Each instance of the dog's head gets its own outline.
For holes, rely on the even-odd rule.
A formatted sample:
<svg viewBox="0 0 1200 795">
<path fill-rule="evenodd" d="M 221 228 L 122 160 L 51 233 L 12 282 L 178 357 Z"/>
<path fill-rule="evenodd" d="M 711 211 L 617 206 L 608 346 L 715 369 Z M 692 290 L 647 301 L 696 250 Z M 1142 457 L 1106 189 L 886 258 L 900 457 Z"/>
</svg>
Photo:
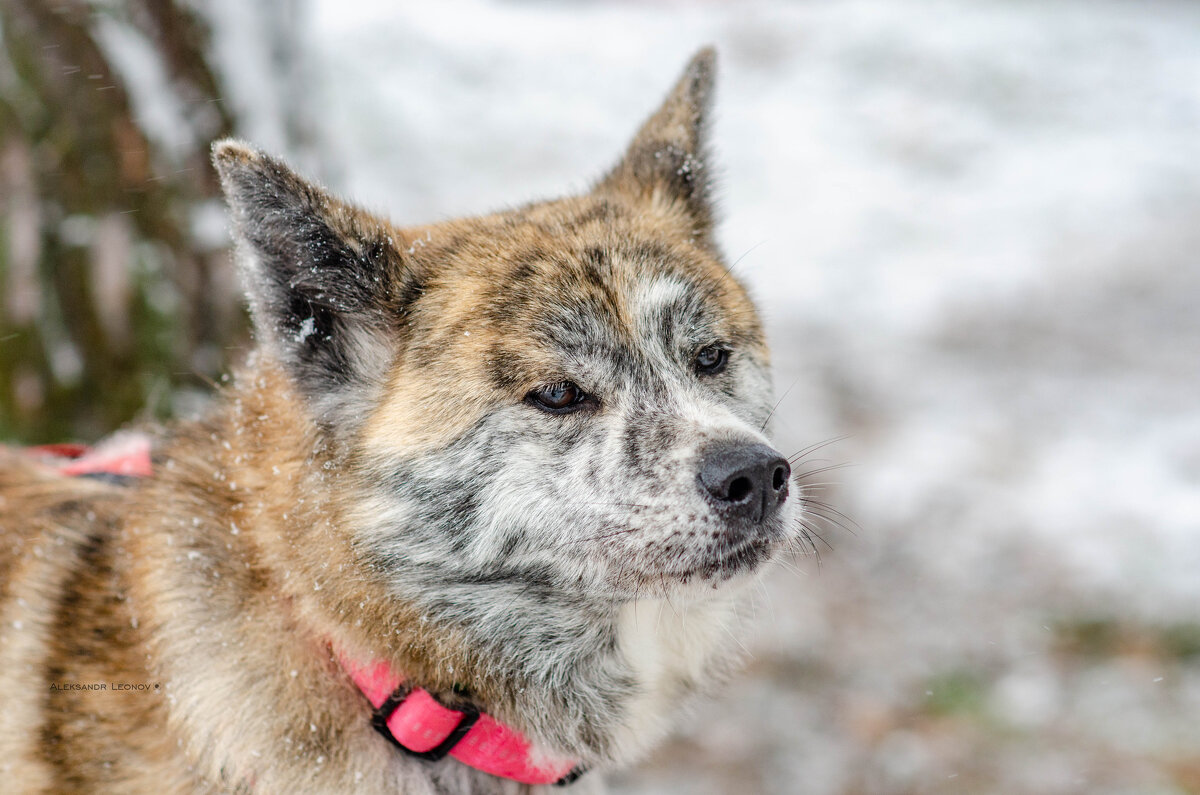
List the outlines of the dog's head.
<svg viewBox="0 0 1200 795">
<path fill-rule="evenodd" d="M 517 582 L 523 587 L 622 600 L 716 585 L 751 571 L 798 534 L 799 515 L 788 463 L 762 435 L 773 404 L 761 322 L 743 287 L 722 261 L 713 239 L 704 118 L 711 99 L 713 54 L 705 50 L 694 59 L 668 98 L 639 131 L 618 165 L 587 194 L 472 219 L 401 230 L 329 195 L 269 157 L 235 142 L 218 143 L 214 158 L 232 206 L 258 339 L 283 366 L 310 414 L 358 485 L 354 543 L 371 570 L 401 583 L 419 570 L 447 585 Z"/>
</svg>

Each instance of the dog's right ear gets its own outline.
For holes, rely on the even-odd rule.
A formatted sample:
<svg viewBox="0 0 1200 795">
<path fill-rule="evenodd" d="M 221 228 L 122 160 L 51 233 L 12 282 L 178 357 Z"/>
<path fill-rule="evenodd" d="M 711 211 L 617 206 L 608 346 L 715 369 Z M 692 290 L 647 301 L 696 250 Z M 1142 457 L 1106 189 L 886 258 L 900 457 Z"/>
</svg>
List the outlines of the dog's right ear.
<svg viewBox="0 0 1200 795">
<path fill-rule="evenodd" d="M 387 333 L 405 307 L 400 304 L 419 296 L 420 286 L 402 258 L 395 240 L 396 230 L 366 212 L 341 201 L 295 174 L 283 163 L 237 141 L 225 140 L 213 145 L 213 160 L 233 215 L 240 263 L 258 339 L 283 363 L 300 393 L 306 397 L 315 420 L 324 427 L 353 428 L 361 414 L 361 405 L 385 379 L 395 343 Z"/>
<path fill-rule="evenodd" d="M 705 47 L 695 54 L 671 91 L 661 105 L 642 126 L 628 147 L 621 161 L 597 185 L 598 190 L 614 190 L 639 198 L 655 207 L 665 202 L 680 208 L 689 219 L 694 235 L 707 241 L 713 225 L 711 174 L 707 141 L 716 65 L 716 53 L 712 47 Z"/>
</svg>

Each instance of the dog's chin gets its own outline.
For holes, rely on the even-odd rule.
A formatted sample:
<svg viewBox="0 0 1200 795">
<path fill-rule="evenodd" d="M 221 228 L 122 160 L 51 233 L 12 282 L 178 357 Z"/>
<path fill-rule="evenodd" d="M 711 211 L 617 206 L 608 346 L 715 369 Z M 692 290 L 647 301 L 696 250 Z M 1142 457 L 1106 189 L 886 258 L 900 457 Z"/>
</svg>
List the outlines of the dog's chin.
<svg viewBox="0 0 1200 795">
<path fill-rule="evenodd" d="M 702 597 L 705 592 L 711 593 L 714 589 L 725 590 L 750 581 L 772 560 L 779 555 L 784 545 L 781 539 L 760 535 L 702 554 L 684 556 L 661 566 L 639 571 L 625 584 L 636 598 L 657 597 L 692 594 Z"/>
<path fill-rule="evenodd" d="M 776 546 L 768 536 L 755 536 L 722 550 L 718 550 L 671 572 L 671 579 L 685 585 L 696 583 L 703 583 L 715 586 L 745 576 L 752 575 L 761 568 L 764 563 L 772 557 Z"/>
</svg>

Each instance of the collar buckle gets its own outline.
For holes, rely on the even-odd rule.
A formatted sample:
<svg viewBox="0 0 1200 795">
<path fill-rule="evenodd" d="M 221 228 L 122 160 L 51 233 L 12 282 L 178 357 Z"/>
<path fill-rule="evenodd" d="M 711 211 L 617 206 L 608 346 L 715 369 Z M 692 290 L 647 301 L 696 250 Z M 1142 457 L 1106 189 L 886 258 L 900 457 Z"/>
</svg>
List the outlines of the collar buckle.
<svg viewBox="0 0 1200 795">
<path fill-rule="evenodd" d="M 433 748 L 425 751 L 415 751 L 402 744 L 394 735 L 387 722 L 413 690 L 401 684 L 373 713 L 371 720 L 372 726 L 395 746 L 409 755 L 429 761 L 439 761 L 448 755 L 477 722 L 481 712 L 471 704 L 459 709 L 451 709 L 462 714 L 459 722 L 443 741 Z"/>
</svg>

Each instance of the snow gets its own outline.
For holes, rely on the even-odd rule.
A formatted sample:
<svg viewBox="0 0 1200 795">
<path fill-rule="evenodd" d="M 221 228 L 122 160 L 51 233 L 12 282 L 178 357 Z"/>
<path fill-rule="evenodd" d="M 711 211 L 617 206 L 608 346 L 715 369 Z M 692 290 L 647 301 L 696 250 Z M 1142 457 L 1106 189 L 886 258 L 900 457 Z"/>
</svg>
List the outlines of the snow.
<svg viewBox="0 0 1200 795">
<path fill-rule="evenodd" d="M 618 784 L 621 792 L 1184 791 L 1171 763 L 1199 748 L 1200 672 L 1193 657 L 1163 653 L 1173 628 L 1195 626 L 1200 585 L 1200 222 L 1200 6 L 1183 2 L 1001 1 L 663 3 L 348 3 L 318 0 L 295 24 L 303 39 L 298 66 L 278 74 L 244 38 L 254 19 L 217 25 L 217 46 L 228 73 L 254 77 L 236 83 L 245 136 L 304 165 L 335 189 L 406 224 L 438 220 L 583 188 L 609 165 L 697 47 L 713 41 L 721 58 L 713 142 L 721 178 L 723 247 L 763 304 L 783 398 L 774 423 L 785 453 L 843 434 L 849 437 L 807 458 L 854 465 L 818 477 L 838 482 L 823 496 L 858 525 L 823 529 L 832 550 L 772 572 L 753 629 L 751 669 L 721 700 L 705 705 L 676 741 Z M 1091 621 L 1110 622 L 1121 637 L 1095 654 L 1062 651 Z M 279 97 L 300 98 L 308 137 L 289 143 Z"/>
<path fill-rule="evenodd" d="M 302 343 L 310 336 L 316 332 L 315 317 L 304 318 L 294 338 L 296 343 Z"/>
</svg>

